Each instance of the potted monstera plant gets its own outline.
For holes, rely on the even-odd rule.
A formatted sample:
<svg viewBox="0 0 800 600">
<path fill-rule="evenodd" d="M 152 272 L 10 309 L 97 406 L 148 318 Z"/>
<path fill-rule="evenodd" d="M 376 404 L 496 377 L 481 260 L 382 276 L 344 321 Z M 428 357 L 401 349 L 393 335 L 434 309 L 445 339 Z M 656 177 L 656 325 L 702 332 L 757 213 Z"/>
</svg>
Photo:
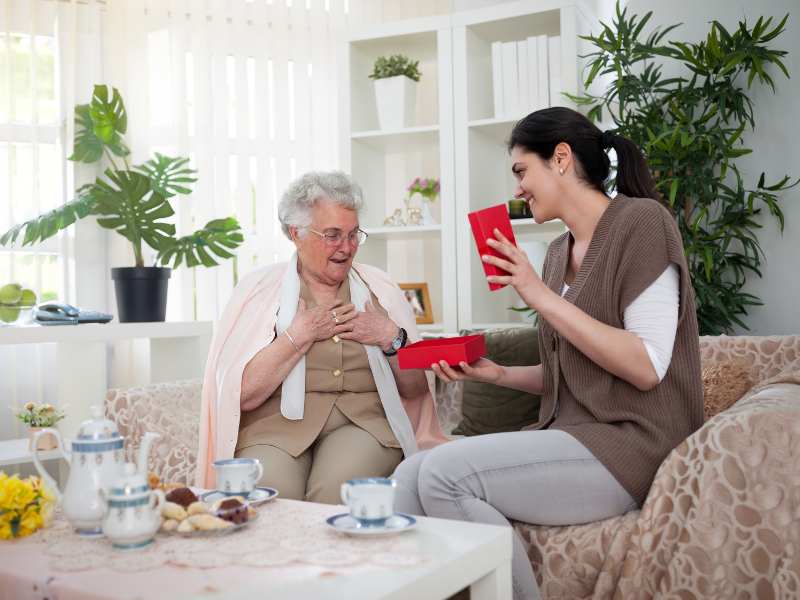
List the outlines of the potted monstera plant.
<svg viewBox="0 0 800 600">
<path fill-rule="evenodd" d="M 77 189 L 75 199 L 51 211 L 14 226 L 0 237 L 0 245 L 10 245 L 21 239 L 22 246 L 41 242 L 88 215 L 95 215 L 100 226 L 117 232 L 131 243 L 135 264 L 131 267 L 112 268 L 112 275 L 115 285 L 119 321 L 126 322 L 164 321 L 166 310 L 167 286 L 172 269 L 181 265 L 214 267 L 219 259 L 233 258 L 232 252 L 244 241 L 240 226 L 234 217 L 214 219 L 192 233 L 177 238 L 175 225 L 168 221 L 175 214 L 170 200 L 190 193 L 196 171 L 188 167 L 189 158 L 167 156 L 156 153 L 154 157 L 140 165 L 129 165 L 130 151 L 122 138 L 127 130 L 127 113 L 119 90 L 95 84 L 91 103 L 75 106 L 76 128 L 73 153 L 68 160 L 92 164 L 105 160 L 107 164 L 102 177 Z M 144 244 L 156 252 L 155 265 L 145 265 Z"/>
</svg>

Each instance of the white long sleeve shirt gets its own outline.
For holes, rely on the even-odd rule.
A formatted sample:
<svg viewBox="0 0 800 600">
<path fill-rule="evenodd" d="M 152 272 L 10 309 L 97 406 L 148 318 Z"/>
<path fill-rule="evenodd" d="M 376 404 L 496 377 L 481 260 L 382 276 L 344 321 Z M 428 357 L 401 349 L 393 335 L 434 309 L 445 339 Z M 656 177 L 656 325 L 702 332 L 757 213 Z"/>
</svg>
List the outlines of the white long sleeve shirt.
<svg viewBox="0 0 800 600">
<path fill-rule="evenodd" d="M 624 311 L 623 316 L 624 329 L 633 333 L 641 339 L 660 381 L 663 379 L 670 365 L 677 328 L 680 297 L 679 284 L 680 273 L 678 265 L 671 263 L 663 273 L 634 300 L 630 304 Z M 561 291 L 562 297 L 567 291 L 569 287 L 565 282 Z"/>
</svg>

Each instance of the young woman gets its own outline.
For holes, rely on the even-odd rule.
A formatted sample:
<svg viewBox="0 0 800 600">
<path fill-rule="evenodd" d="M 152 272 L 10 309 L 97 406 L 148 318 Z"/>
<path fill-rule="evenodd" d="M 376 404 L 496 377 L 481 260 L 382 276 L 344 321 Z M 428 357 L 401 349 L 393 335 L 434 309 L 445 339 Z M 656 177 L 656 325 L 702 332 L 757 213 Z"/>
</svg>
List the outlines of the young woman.
<svg viewBox="0 0 800 600">
<path fill-rule="evenodd" d="M 514 127 L 508 144 L 512 170 L 518 182 L 515 196 L 526 199 L 538 224 L 560 218 L 570 230 L 551 243 L 541 276 L 533 269 L 526 256 L 497 231 L 489 243 L 506 258 L 483 256 L 483 261 L 504 268 L 510 275 L 489 277 L 490 281 L 509 284 L 539 316 L 540 366 L 504 367 L 485 359 L 453 369 L 443 362 L 430 367 L 444 381 L 473 379 L 543 395 L 539 422 L 530 430 L 461 439 L 414 455 L 399 465 L 394 475 L 398 482 L 398 510 L 422 515 L 507 525 L 509 519 L 551 526 L 579 524 L 619 515 L 643 504 L 658 466 L 673 448 L 702 424 L 702 389 L 694 298 L 679 231 L 672 215 L 658 202 L 653 180 L 641 151 L 628 139 L 599 129 L 581 114 L 566 108 L 550 108 L 529 114 Z M 515 534 L 512 570 L 514 598 L 539 598 L 538 588 L 522 542 Z M 610 199 L 604 188 L 610 172 L 609 147 L 617 154 L 616 197 Z"/>
</svg>

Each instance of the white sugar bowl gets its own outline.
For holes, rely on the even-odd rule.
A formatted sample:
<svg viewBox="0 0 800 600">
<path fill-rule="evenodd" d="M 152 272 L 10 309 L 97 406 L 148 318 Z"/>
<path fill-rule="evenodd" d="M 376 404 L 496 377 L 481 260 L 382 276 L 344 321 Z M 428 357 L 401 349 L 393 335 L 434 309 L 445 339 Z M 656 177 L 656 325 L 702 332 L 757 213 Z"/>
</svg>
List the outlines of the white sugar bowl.
<svg viewBox="0 0 800 600">
<path fill-rule="evenodd" d="M 161 508 L 166 499 L 162 490 L 150 490 L 145 475 L 138 471 L 133 463 L 125 463 L 122 476 L 104 494 L 106 498 L 106 510 L 103 520 L 103 533 L 111 541 L 114 548 L 128 550 L 141 548 L 150 544 L 153 540 L 161 524 Z"/>
</svg>

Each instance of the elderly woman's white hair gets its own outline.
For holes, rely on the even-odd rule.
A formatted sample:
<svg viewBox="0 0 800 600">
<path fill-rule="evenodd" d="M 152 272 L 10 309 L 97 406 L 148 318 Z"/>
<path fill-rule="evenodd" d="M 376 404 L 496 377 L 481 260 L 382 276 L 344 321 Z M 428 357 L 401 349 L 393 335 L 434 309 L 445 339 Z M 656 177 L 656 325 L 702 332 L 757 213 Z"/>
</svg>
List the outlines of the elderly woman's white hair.
<svg viewBox="0 0 800 600">
<path fill-rule="evenodd" d="M 290 183 L 283 195 L 278 207 L 278 217 L 284 234 L 290 238 L 289 227 L 306 228 L 311 225 L 311 210 L 318 200 L 327 200 L 340 205 L 346 208 L 360 212 L 363 205 L 363 194 L 359 185 L 348 175 L 341 171 L 320 172 L 313 171 L 304 174 Z"/>
</svg>

